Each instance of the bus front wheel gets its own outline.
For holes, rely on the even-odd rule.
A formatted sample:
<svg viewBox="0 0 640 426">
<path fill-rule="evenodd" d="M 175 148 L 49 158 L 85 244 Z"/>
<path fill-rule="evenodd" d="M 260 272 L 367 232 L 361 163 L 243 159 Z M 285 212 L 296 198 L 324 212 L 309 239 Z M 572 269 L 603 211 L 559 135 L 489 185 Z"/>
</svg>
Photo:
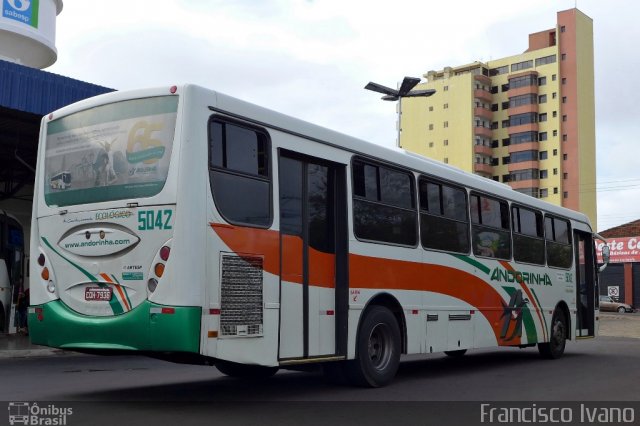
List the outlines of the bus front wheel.
<svg viewBox="0 0 640 426">
<path fill-rule="evenodd" d="M 254 365 L 249 365 L 220 360 L 215 362 L 216 368 L 222 373 L 228 376 L 233 377 L 247 379 L 265 379 L 271 377 L 278 371 L 278 367 L 270 367 Z"/>
<path fill-rule="evenodd" d="M 549 342 L 545 343 L 539 343 L 538 346 L 539 352 L 542 357 L 548 359 L 556 359 L 561 358 L 565 350 L 567 335 L 567 326 L 565 316 L 561 311 L 556 309 L 553 315 L 551 325 Z"/>
<path fill-rule="evenodd" d="M 398 322 L 393 314 L 388 308 L 381 306 L 374 306 L 366 310 L 356 342 L 356 358 L 347 364 L 346 372 L 350 382 L 356 385 L 366 387 L 378 387 L 388 385 L 395 377 L 399 364 L 401 347 L 401 340 Z"/>
</svg>

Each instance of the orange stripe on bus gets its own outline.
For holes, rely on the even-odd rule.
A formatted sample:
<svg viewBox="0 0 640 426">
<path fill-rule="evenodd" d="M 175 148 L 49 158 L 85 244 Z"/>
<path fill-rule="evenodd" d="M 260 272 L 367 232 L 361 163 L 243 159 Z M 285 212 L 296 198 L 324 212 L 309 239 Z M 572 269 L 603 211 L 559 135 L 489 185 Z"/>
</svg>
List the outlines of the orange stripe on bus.
<svg viewBox="0 0 640 426">
<path fill-rule="evenodd" d="M 487 319 L 493 330 L 499 345 L 519 345 L 521 342 L 519 337 L 508 341 L 500 337 L 503 320 L 504 310 L 498 308 L 503 306 L 503 298 L 492 286 L 476 276 L 454 268 L 430 264 L 364 256 L 351 253 L 349 260 L 350 287 L 363 288 L 388 289 L 427 291 L 443 294 L 462 300 L 474 307 Z"/>
<path fill-rule="evenodd" d="M 491 326 L 499 345 L 518 345 L 522 342 L 519 337 L 508 341 L 500 337 L 504 313 L 502 296 L 491 285 L 474 275 L 457 269 L 444 266 L 350 254 L 349 259 L 349 286 L 353 288 L 428 291 L 447 295 L 464 301 L 481 312 Z M 230 249 L 237 253 L 258 254 L 264 256 L 264 270 L 269 273 L 280 276 L 283 280 L 302 283 L 302 240 L 298 237 L 283 235 L 283 254 L 287 260 L 280 272 L 279 257 L 280 232 L 276 231 L 214 224 L 210 226 Z M 335 255 L 326 254 L 310 248 L 309 257 L 311 268 L 310 284 L 316 286 L 335 287 Z M 299 257 L 293 253 L 299 253 Z"/>
<path fill-rule="evenodd" d="M 113 282 L 108 275 L 104 273 L 100 273 L 100 276 L 108 282 L 112 284 L 115 288 L 120 296 L 121 299 L 124 305 L 126 310 L 130 312 L 131 308 L 127 301 L 125 296 L 120 285 Z"/>
</svg>

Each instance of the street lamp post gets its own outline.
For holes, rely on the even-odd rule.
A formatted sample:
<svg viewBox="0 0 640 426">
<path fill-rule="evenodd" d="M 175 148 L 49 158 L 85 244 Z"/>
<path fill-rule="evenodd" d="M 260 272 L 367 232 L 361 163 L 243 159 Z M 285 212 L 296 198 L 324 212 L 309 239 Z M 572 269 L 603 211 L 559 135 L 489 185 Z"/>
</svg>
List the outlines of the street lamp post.
<svg viewBox="0 0 640 426">
<path fill-rule="evenodd" d="M 435 89 L 418 90 L 410 91 L 420 82 L 420 78 L 410 77 L 405 77 L 399 89 L 393 89 L 370 81 L 364 88 L 373 91 L 386 95 L 380 99 L 387 101 L 398 101 L 398 147 L 400 144 L 401 120 L 402 109 L 401 100 L 405 97 L 429 97 L 435 93 Z"/>
</svg>

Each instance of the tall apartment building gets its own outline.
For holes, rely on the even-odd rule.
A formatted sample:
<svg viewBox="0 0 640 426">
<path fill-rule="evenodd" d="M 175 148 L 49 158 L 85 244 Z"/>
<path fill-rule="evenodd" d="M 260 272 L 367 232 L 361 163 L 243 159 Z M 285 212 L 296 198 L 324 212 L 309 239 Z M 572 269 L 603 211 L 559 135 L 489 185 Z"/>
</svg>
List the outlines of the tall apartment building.
<svg viewBox="0 0 640 426">
<path fill-rule="evenodd" d="M 483 63 L 479 62 L 425 73 L 426 82 L 418 85 L 415 89 L 435 89 L 437 93 L 427 98 L 403 98 L 399 104 L 399 146 L 485 177 L 509 184 L 514 190 L 585 213 L 596 226 L 596 208 L 594 71 L 592 19 L 576 9 L 557 12 L 557 27 L 529 35 L 529 47 L 524 53 Z"/>
</svg>

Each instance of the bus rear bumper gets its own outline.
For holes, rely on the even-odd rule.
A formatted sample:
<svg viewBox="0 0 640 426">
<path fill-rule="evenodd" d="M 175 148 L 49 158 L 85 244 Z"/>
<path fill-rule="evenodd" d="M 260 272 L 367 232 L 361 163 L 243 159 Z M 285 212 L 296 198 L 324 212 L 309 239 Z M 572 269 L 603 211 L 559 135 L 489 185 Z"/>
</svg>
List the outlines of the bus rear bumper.
<svg viewBox="0 0 640 426">
<path fill-rule="evenodd" d="M 199 353 L 200 339 L 200 328 L 202 313 L 200 307 L 169 307 L 145 301 L 129 312 L 119 315 L 107 317 L 96 317 L 80 314 L 70 309 L 60 299 L 49 303 L 29 307 L 28 321 L 30 338 L 33 344 L 42 345 L 64 349 L 98 351 L 102 350 L 160 352 L 180 352 Z"/>
</svg>

